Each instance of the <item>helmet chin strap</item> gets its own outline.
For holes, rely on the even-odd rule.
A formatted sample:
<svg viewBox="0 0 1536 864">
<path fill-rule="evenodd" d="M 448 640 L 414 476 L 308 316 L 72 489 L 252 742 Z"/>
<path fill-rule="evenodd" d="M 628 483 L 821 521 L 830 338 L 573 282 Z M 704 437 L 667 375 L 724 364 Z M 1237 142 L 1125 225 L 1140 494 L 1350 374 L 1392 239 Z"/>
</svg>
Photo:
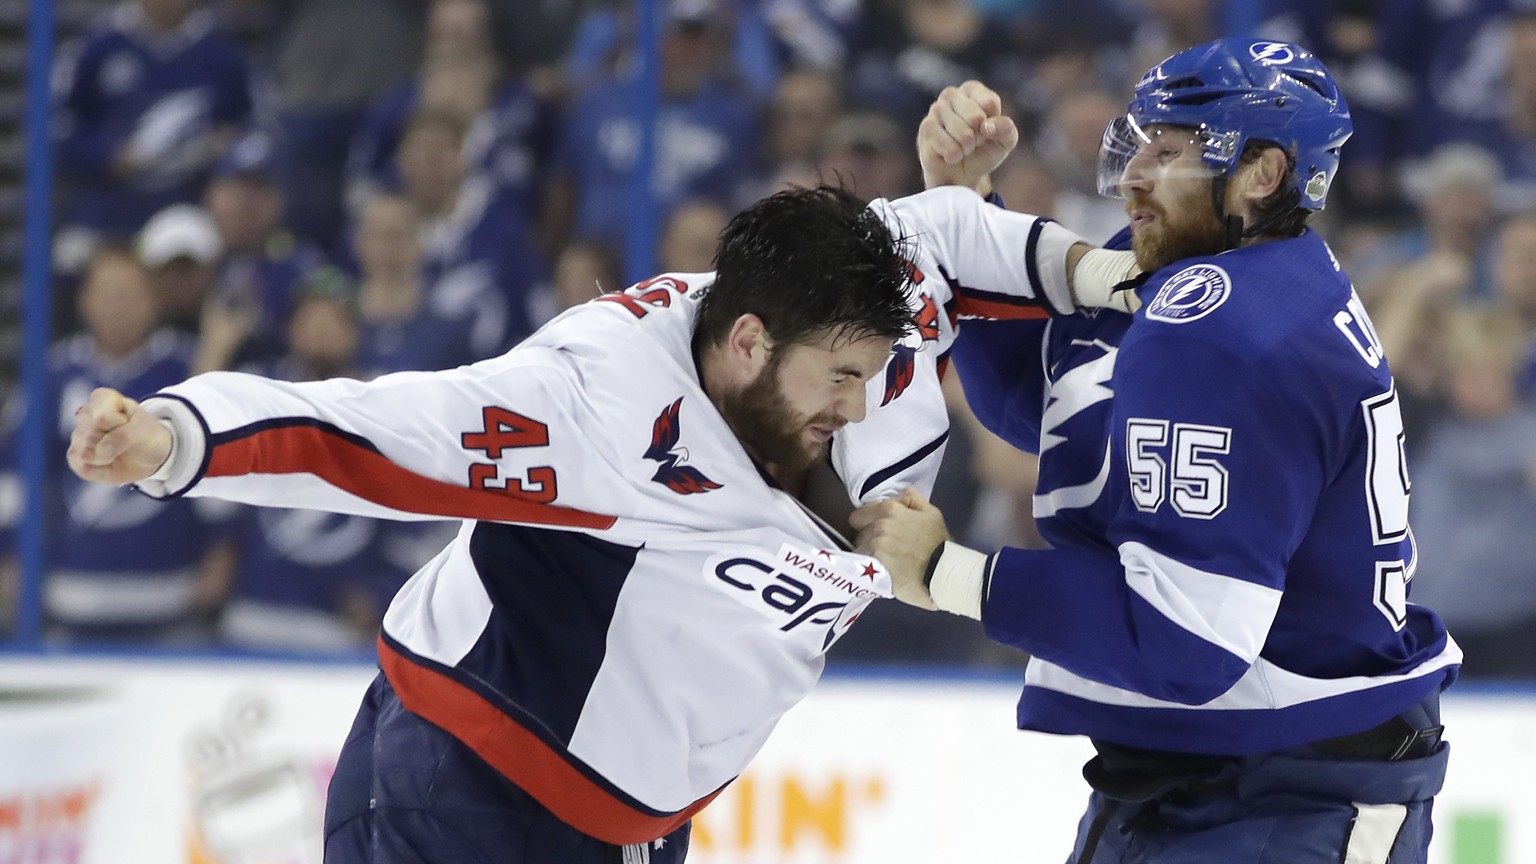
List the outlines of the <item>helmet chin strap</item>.
<svg viewBox="0 0 1536 864">
<path fill-rule="evenodd" d="M 1224 240 L 1223 251 L 1229 251 L 1238 248 L 1246 237 L 1252 236 L 1251 232 L 1245 231 L 1243 216 L 1229 214 L 1225 212 L 1224 199 L 1230 174 L 1222 174 L 1213 178 L 1211 187 L 1213 211 L 1217 219 L 1224 227 Z"/>
<path fill-rule="evenodd" d="M 1214 213 L 1218 220 L 1224 227 L 1224 252 L 1241 247 L 1243 240 L 1266 234 L 1288 215 L 1286 210 L 1279 208 L 1267 214 L 1254 225 L 1246 228 L 1244 217 L 1225 213 L 1224 199 L 1230 175 L 1223 174 L 1213 178 L 1212 185 L 1212 204 Z"/>
</svg>

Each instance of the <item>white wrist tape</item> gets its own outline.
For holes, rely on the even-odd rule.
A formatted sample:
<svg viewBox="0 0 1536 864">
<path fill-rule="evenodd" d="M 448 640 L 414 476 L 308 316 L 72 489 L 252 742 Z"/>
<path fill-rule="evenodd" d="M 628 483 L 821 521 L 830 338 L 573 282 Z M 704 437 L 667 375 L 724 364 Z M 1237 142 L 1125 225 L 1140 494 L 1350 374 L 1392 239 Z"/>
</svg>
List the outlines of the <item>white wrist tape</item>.
<svg viewBox="0 0 1536 864">
<path fill-rule="evenodd" d="M 1114 291 L 1115 287 L 1133 278 L 1140 273 L 1133 251 L 1095 248 L 1085 253 L 1078 262 L 1072 275 L 1072 293 L 1077 307 L 1105 307 L 1129 313 L 1140 307 L 1139 298 L 1130 290 Z"/>
<path fill-rule="evenodd" d="M 942 551 L 934 565 L 928 591 L 936 606 L 941 610 L 980 620 L 983 590 L 990 556 L 951 541 L 945 541 Z"/>
</svg>

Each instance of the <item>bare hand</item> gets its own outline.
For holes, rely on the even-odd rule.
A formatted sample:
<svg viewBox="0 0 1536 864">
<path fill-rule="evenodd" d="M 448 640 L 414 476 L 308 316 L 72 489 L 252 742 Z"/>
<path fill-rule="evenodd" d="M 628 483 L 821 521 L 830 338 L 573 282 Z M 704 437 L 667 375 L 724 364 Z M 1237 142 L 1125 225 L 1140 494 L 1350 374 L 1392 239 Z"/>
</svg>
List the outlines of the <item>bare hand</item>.
<svg viewBox="0 0 1536 864">
<path fill-rule="evenodd" d="M 150 476 L 168 457 L 171 447 L 171 434 L 155 417 L 141 410 L 138 402 L 108 388 L 96 388 L 85 405 L 77 410 L 67 458 L 69 466 L 78 476 L 90 481 L 114 484 L 136 483 Z"/>
<path fill-rule="evenodd" d="M 1016 146 L 1019 139 L 1019 131 L 1012 119 L 1002 115 L 1002 104 L 999 95 L 979 82 L 970 80 L 957 87 L 946 87 L 931 106 L 920 126 L 917 138 L 918 152 L 926 188 L 947 185 L 967 186 L 984 195 L 991 192 L 990 175 Z"/>
<path fill-rule="evenodd" d="M 909 486 L 896 498 L 864 505 L 851 513 L 849 524 L 858 531 L 858 551 L 877 558 L 891 574 L 895 596 L 903 602 L 929 610 L 937 609 L 924 583 L 928 563 L 935 549 L 950 537 L 941 512 Z"/>
</svg>

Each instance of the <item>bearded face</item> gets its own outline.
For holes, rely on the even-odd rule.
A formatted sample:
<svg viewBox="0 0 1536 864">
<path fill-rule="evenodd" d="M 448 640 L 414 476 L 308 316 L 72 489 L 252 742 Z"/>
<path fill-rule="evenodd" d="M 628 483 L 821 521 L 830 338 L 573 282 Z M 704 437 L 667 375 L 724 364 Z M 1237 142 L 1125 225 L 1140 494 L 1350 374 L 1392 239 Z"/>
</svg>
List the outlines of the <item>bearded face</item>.
<svg viewBox="0 0 1536 864">
<path fill-rule="evenodd" d="M 1226 229 L 1216 217 L 1210 195 L 1208 178 L 1204 183 L 1188 179 L 1161 183 L 1150 192 L 1135 191 L 1128 199 L 1127 208 L 1133 219 L 1132 247 L 1139 265 L 1144 272 L 1151 272 L 1185 258 L 1217 254 L 1225 249 Z"/>
<path fill-rule="evenodd" d="M 1226 248 L 1226 228 L 1217 217 L 1211 191 L 1215 172 L 1202 161 L 1202 144 L 1193 131 L 1179 127 L 1156 126 L 1147 128 L 1145 138 L 1125 168 L 1121 184 L 1132 231 L 1132 247 L 1141 268 L 1148 273 L 1184 258 L 1217 254 Z"/>
<path fill-rule="evenodd" d="M 792 474 L 798 474 L 827 458 L 831 433 L 847 422 L 830 411 L 807 416 L 794 408 L 783 381 L 784 354 L 775 354 L 754 380 L 745 387 L 724 397 L 722 409 L 726 420 L 736 432 L 744 447 L 760 462 L 779 467 Z"/>
</svg>

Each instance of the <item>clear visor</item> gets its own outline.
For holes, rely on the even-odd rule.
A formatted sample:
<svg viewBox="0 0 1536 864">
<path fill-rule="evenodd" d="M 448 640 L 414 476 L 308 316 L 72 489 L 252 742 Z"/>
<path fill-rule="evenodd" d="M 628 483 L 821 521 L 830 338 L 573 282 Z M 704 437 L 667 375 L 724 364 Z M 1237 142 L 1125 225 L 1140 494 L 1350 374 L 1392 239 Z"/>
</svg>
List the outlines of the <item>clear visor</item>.
<svg viewBox="0 0 1536 864">
<path fill-rule="evenodd" d="M 1223 173 L 1234 157 L 1239 136 L 1235 133 L 1217 133 L 1180 126 L 1152 125 L 1143 127 L 1127 114 L 1110 122 L 1104 133 L 1100 151 L 1097 183 L 1100 194 L 1112 198 L 1124 198 L 1126 185 L 1140 180 L 1160 181 L 1169 179 L 1213 177 Z"/>
</svg>

